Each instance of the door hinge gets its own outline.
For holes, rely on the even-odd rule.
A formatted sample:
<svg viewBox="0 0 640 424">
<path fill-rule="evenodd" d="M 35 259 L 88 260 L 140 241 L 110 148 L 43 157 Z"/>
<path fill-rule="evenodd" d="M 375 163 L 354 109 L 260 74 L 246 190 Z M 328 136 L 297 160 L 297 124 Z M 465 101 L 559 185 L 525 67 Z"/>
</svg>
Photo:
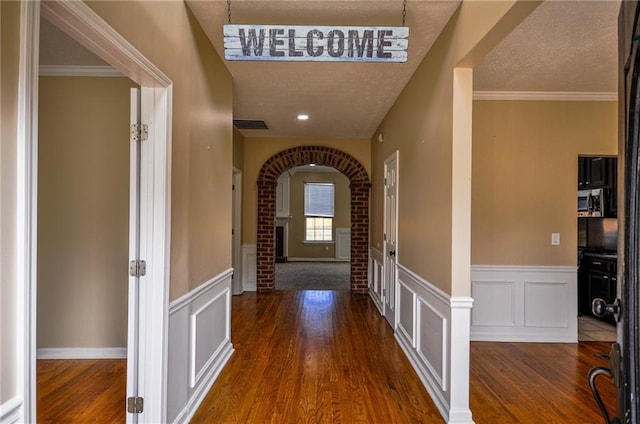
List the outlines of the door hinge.
<svg viewBox="0 0 640 424">
<path fill-rule="evenodd" d="M 145 275 L 146 273 L 146 261 L 142 260 L 131 260 L 129 264 L 129 275 L 133 277 L 140 277 Z"/>
<path fill-rule="evenodd" d="M 232 185 L 232 191 L 236 190 L 235 189 L 235 185 Z"/>
<path fill-rule="evenodd" d="M 384 185 L 387 186 L 387 178 L 384 178 Z"/>
<path fill-rule="evenodd" d="M 387 234 L 383 234 L 383 241 L 386 241 L 387 240 L 386 235 Z"/>
<path fill-rule="evenodd" d="M 232 229 L 232 235 L 236 234 L 235 233 L 234 229 Z"/>
<path fill-rule="evenodd" d="M 127 412 L 130 413 L 135 414 L 139 414 L 143 412 L 143 398 L 141 397 L 129 397 L 127 400 Z"/>
<path fill-rule="evenodd" d="M 131 141 L 144 141 L 148 140 L 148 125 L 144 124 L 134 124 L 130 126 Z"/>
</svg>

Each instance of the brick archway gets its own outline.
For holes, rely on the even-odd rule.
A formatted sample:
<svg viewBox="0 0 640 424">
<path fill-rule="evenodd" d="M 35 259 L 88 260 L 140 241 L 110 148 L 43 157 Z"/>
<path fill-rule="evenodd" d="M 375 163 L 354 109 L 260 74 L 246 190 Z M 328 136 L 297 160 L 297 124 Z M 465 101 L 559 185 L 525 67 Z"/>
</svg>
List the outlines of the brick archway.
<svg viewBox="0 0 640 424">
<path fill-rule="evenodd" d="M 282 173 L 291 168 L 312 163 L 332 167 L 344 174 L 350 180 L 351 200 L 351 293 L 366 294 L 368 290 L 368 253 L 369 231 L 369 196 L 370 184 L 368 175 L 364 167 L 353 157 L 341 151 L 332 148 L 316 146 L 300 146 L 277 153 L 265 162 L 260 171 L 257 182 L 258 190 L 257 237 L 257 291 L 264 293 L 274 291 L 275 253 L 276 197 L 277 180 Z"/>
</svg>

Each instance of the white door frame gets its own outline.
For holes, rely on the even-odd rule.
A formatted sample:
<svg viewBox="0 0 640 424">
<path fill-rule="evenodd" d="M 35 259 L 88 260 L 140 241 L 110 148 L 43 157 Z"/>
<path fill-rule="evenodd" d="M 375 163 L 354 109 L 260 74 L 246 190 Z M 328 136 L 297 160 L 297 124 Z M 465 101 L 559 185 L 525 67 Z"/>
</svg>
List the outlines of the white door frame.
<svg viewBox="0 0 640 424">
<path fill-rule="evenodd" d="M 141 423 L 166 422 L 167 337 L 170 249 L 170 196 L 172 81 L 83 2 L 65 0 L 43 3 L 32 1 L 21 2 L 20 23 L 20 58 L 19 71 L 17 141 L 18 147 L 17 215 L 17 256 L 18 316 L 23 319 L 18 319 L 18 395 L 23 397 L 21 421 L 36 422 L 36 361 L 37 233 L 37 150 L 39 47 L 40 14 L 81 44 L 141 86 L 142 90 L 142 119 L 149 127 L 149 141 L 145 142 L 142 153 L 141 215 L 140 224 L 141 253 L 148 263 L 146 276 L 142 278 L 139 327 L 140 347 L 139 394 L 144 397 L 144 412 L 137 417 Z M 127 421 L 131 422 L 135 419 L 127 413 Z"/>
<path fill-rule="evenodd" d="M 398 319 L 398 299 L 397 295 L 398 263 L 398 215 L 399 195 L 398 191 L 399 173 L 399 151 L 397 150 L 384 161 L 384 177 L 385 179 L 383 201 L 383 226 L 385 233 L 385 237 L 383 243 L 383 289 L 382 306 L 383 314 L 395 331 Z M 387 249 L 387 241 L 389 236 L 386 232 L 387 228 L 388 211 L 387 198 L 387 190 L 388 164 L 395 161 L 396 167 L 396 172 L 394 176 L 394 183 L 396 192 L 395 203 L 395 215 L 394 226 L 395 250 L 393 262 L 395 263 L 393 282 L 389 281 L 389 268 L 390 255 Z"/>
<path fill-rule="evenodd" d="M 242 282 L 242 171 L 233 166 L 232 182 L 233 186 L 232 198 L 233 206 L 233 232 L 232 236 L 233 262 L 233 281 L 232 294 L 237 295 L 242 294 L 244 290 Z"/>
</svg>

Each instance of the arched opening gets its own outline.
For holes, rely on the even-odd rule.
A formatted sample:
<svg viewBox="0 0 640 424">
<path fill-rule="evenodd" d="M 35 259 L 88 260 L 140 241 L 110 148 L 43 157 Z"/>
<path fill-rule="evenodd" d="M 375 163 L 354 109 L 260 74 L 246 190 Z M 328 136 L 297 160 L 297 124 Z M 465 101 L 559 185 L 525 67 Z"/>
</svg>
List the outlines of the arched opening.
<svg viewBox="0 0 640 424">
<path fill-rule="evenodd" d="M 368 252 L 369 230 L 369 196 L 370 184 L 368 175 L 361 163 L 348 154 L 333 148 L 316 146 L 301 146 L 281 151 L 266 161 L 259 172 L 257 183 L 258 189 L 257 240 L 257 291 L 263 293 L 274 291 L 275 257 L 276 197 L 277 180 L 281 174 L 291 168 L 312 163 L 335 168 L 349 178 L 351 195 L 351 241 L 350 284 L 352 293 L 363 294 L 368 293 Z"/>
</svg>

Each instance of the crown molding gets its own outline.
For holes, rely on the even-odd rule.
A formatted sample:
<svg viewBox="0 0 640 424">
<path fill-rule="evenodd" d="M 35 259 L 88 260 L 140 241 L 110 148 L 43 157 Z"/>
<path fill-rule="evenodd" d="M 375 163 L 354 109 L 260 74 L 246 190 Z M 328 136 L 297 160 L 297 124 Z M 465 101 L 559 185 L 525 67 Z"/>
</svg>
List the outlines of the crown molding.
<svg viewBox="0 0 640 424">
<path fill-rule="evenodd" d="M 110 66 L 83 66 L 75 65 L 71 66 L 65 65 L 41 65 L 39 69 L 39 75 L 42 76 L 67 77 L 124 77 L 124 74 Z"/>
<path fill-rule="evenodd" d="M 537 101 L 605 101 L 612 102 L 618 100 L 618 92 L 553 92 L 531 91 L 474 91 L 473 96 L 473 100 L 484 100 Z"/>
</svg>

